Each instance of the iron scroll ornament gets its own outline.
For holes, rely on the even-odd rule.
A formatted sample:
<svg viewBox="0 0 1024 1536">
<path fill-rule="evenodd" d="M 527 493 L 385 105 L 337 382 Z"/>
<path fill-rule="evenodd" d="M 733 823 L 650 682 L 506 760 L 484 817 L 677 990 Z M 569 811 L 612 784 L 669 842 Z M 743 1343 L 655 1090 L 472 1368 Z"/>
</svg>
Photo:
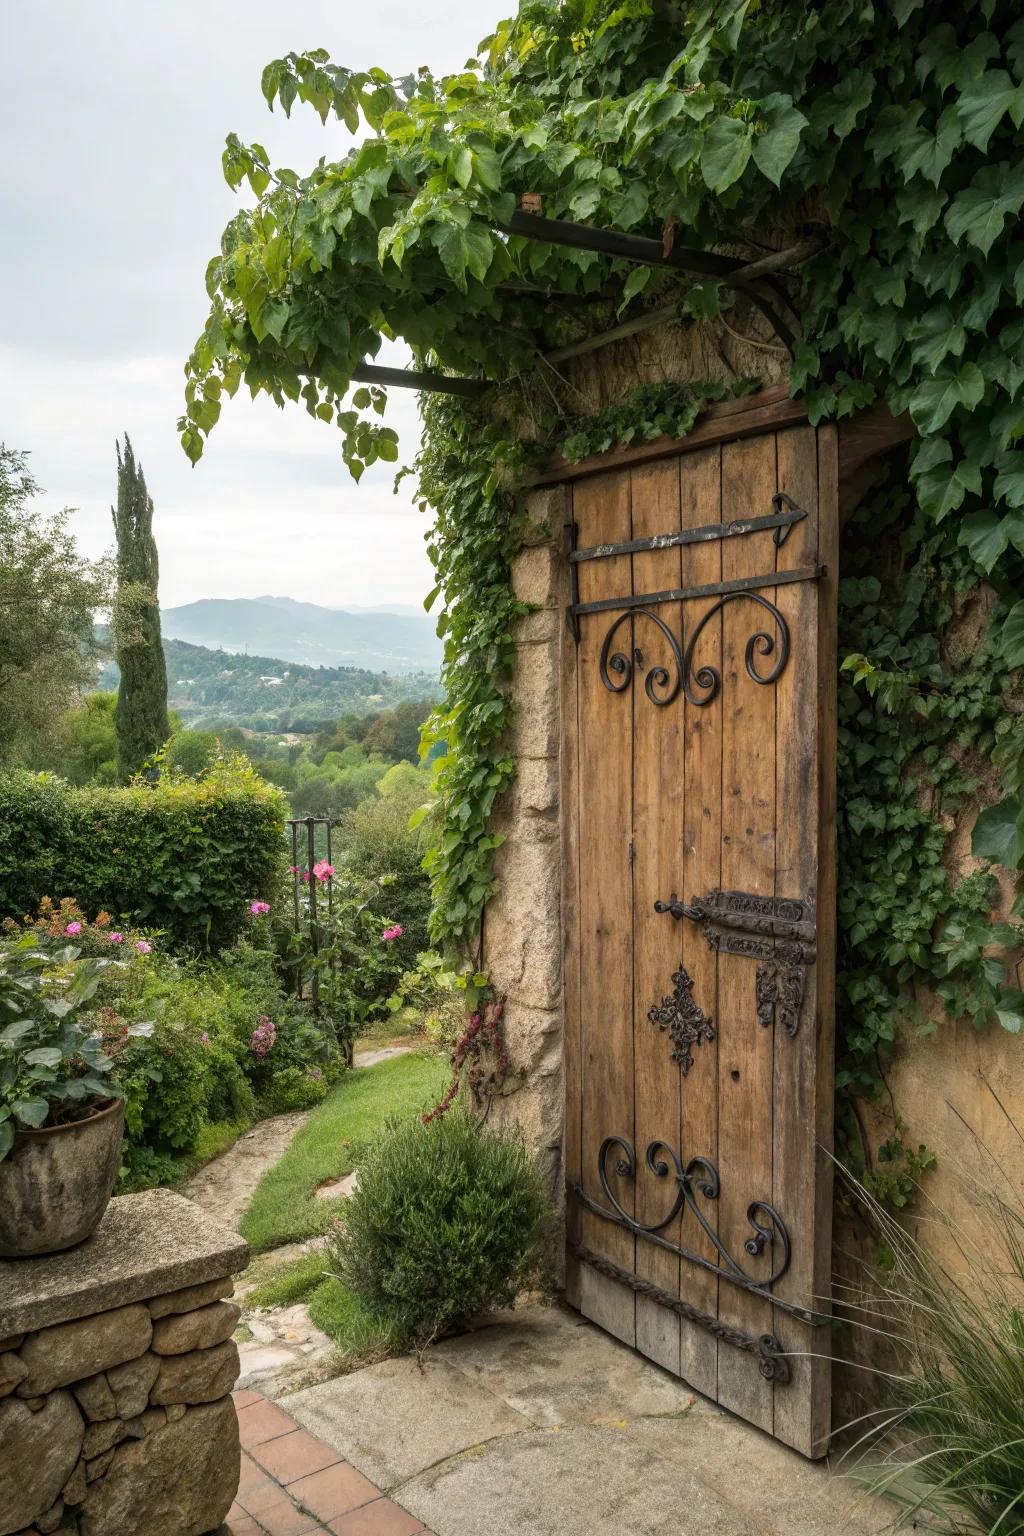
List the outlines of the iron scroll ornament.
<svg viewBox="0 0 1024 1536">
<path fill-rule="evenodd" d="M 751 1201 L 745 1213 L 752 1233 L 744 1242 L 744 1253 L 756 1259 L 768 1248 L 772 1257 L 772 1272 L 760 1279 L 748 1272 L 729 1252 L 697 1203 L 697 1193 L 710 1202 L 719 1199 L 721 1184 L 717 1167 L 709 1158 L 691 1157 L 685 1167 L 672 1147 L 660 1138 L 649 1143 L 645 1155 L 646 1167 L 660 1180 L 673 1173 L 677 1191 L 670 1209 L 657 1222 L 643 1223 L 630 1216 L 611 1189 L 607 1165 L 613 1149 L 619 1150 L 614 1170 L 621 1178 L 635 1179 L 637 1158 L 633 1144 L 626 1138 L 612 1134 L 604 1139 L 598 1153 L 598 1176 L 608 1207 L 590 1198 L 578 1182 L 571 1187 L 576 1199 L 592 1213 L 625 1228 L 638 1237 L 663 1248 L 806 1321 L 816 1321 L 813 1313 L 772 1296 L 772 1287 L 786 1274 L 791 1262 L 791 1236 L 779 1212 L 765 1200 Z M 692 1213 L 717 1254 L 717 1263 L 660 1235 L 685 1207 Z"/>
<path fill-rule="evenodd" d="M 600 654 L 599 674 L 605 689 L 616 694 L 626 691 L 632 682 L 635 667 L 644 668 L 643 652 L 634 645 L 631 656 L 624 649 L 612 650 L 616 634 L 631 619 L 646 618 L 655 624 L 667 642 L 671 653 L 671 667 L 660 664 L 650 668 L 645 679 L 645 692 L 649 700 L 661 708 L 671 704 L 681 691 L 693 706 L 708 706 L 721 692 L 722 676 L 719 668 L 707 662 L 692 673 L 695 648 L 705 627 L 728 603 L 743 599 L 756 603 L 769 614 L 777 632 L 777 637 L 764 628 L 756 630 L 747 640 L 744 653 L 745 670 L 752 681 L 761 686 L 773 685 L 785 670 L 790 654 L 790 631 L 786 619 L 773 602 L 753 591 L 728 592 L 706 611 L 695 627 L 684 652 L 670 627 L 648 607 L 631 608 L 617 616 L 606 633 Z M 758 670 L 758 657 L 776 657 L 766 674 Z"/>
</svg>

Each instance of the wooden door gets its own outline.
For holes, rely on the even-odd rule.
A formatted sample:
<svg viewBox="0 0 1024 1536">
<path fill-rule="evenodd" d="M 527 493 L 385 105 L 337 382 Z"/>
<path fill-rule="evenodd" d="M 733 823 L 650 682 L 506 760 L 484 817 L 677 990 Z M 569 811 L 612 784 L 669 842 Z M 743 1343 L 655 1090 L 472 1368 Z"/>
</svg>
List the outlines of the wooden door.
<svg viewBox="0 0 1024 1536">
<path fill-rule="evenodd" d="M 569 558 L 573 592 L 564 686 L 567 1265 L 569 1298 L 584 1314 L 711 1397 L 808 1456 L 824 1455 L 829 1435 L 830 1160 L 833 1084 L 836 441 L 834 428 L 791 425 L 730 441 L 728 415 L 671 456 L 594 466 L 570 484 Z"/>
</svg>

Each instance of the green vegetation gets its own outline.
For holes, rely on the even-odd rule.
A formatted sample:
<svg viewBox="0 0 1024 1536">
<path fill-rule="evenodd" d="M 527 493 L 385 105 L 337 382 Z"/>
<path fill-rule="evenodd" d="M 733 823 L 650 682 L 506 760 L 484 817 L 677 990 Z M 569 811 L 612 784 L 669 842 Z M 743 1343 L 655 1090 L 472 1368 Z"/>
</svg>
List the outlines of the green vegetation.
<svg viewBox="0 0 1024 1536">
<path fill-rule="evenodd" d="M 395 1057 L 345 1078 L 313 1112 L 280 1161 L 264 1175 L 241 1222 L 242 1234 L 257 1253 L 327 1231 L 338 1210 L 337 1203 L 315 1196 L 320 1185 L 353 1171 L 358 1150 L 377 1133 L 388 1116 L 418 1114 L 434 1103 L 444 1083 L 444 1065 L 431 1054 L 413 1053 Z"/>
<path fill-rule="evenodd" d="M 571 420 L 536 356 L 669 304 L 683 328 L 723 321 L 746 336 L 757 323 L 746 296 L 722 283 L 508 234 L 522 197 L 540 201 L 544 215 L 758 259 L 766 245 L 803 245 L 801 258 L 775 273 L 800 321 L 790 378 L 815 420 L 847 416 L 878 399 L 913 419 L 907 561 L 867 625 L 847 606 L 844 793 L 843 1086 L 852 1115 L 856 1093 L 881 1091 L 885 1051 L 915 1011 L 917 992 L 934 984 L 952 1016 L 1019 1029 L 1021 997 L 1006 979 L 1011 926 L 981 936 L 987 882 L 944 885 L 951 827 L 942 817 L 977 778 L 984 801 L 972 851 L 1015 872 L 1024 861 L 1018 669 L 1024 664 L 1024 451 L 1020 448 L 1024 338 L 1019 214 L 1024 205 L 1024 21 L 1009 0 L 964 7 L 941 0 L 902 0 L 889 6 L 701 0 L 684 8 L 606 0 L 526 1 L 481 44 L 479 60 L 451 77 L 339 68 L 323 49 L 272 60 L 261 81 L 270 108 L 302 102 L 368 136 L 340 162 L 322 161 L 305 176 L 271 167 L 262 148 L 229 135 L 223 165 L 230 186 L 247 183 L 257 205 L 236 214 L 207 273 L 210 315 L 189 361 L 181 444 L 195 461 L 227 395 L 244 383 L 338 426 L 351 472 L 398 453 L 379 388 L 347 393 L 355 367 L 376 352 L 381 332 L 407 340 L 419 365 L 494 381 L 485 401 L 427 397 L 418 491 L 436 518 L 429 546 L 444 607 L 444 702 L 426 736 L 450 747 L 437 775 L 430 851 L 434 938 L 452 946 L 473 938 L 491 884 L 492 806 L 516 770 L 508 749 L 512 557 L 523 539 L 521 492 L 530 469 L 561 443 L 570 454 L 685 426 L 714 381 L 625 392 L 602 421 Z M 940 638 L 967 587 L 984 579 L 988 587 L 971 665 L 942 652 Z M 883 583 L 886 540 L 861 520 L 858 579 Z M 887 1147 L 887 1189 L 900 1200 L 920 1153 L 900 1148 L 899 1126 Z M 934 767 L 939 781 L 930 805 L 912 802 Z"/>
<path fill-rule="evenodd" d="M 15 1121 L 29 1124 L 76 1114 L 89 1097 L 109 1096 L 108 1081 L 115 1080 L 124 1098 L 126 1135 L 122 1187 L 175 1182 L 226 1147 L 259 1116 L 318 1103 L 345 1068 L 334 1030 L 285 995 L 275 952 L 259 946 L 258 926 L 213 961 L 174 954 L 157 935 L 115 925 L 104 912 L 91 923 L 73 901 L 45 902 L 36 918 L 19 925 L 8 919 L 0 936 L 0 1010 L 22 1009 L 0 1036 L 0 1098 L 8 1097 Z M 10 1120 L 0 1103 L 0 1149 Z"/>
<path fill-rule="evenodd" d="M 390 1120 L 381 1135 L 358 1160 L 359 1183 L 347 1203 L 329 1249 L 341 1283 L 360 1300 L 369 1316 L 401 1347 L 424 1347 L 442 1334 L 463 1327 L 482 1312 L 513 1304 L 519 1292 L 540 1282 L 551 1210 L 544 1181 L 519 1135 L 490 1133 L 468 1107 L 458 1104 L 441 1117 Z"/>
<path fill-rule="evenodd" d="M 120 677 L 115 713 L 118 773 L 127 782 L 160 749 L 170 732 L 167 708 L 167 675 L 161 642 L 158 594 L 158 555 L 152 531 L 153 505 L 140 464 L 136 462 L 130 441 L 126 434 L 123 454 L 117 444 L 117 509 L 112 511 L 117 543 L 117 585 L 112 613 L 112 626 Z"/>
<path fill-rule="evenodd" d="M 362 717 L 408 700 L 433 699 L 438 687 L 437 674 L 424 671 L 396 674 L 343 666 L 313 666 L 264 655 L 215 650 L 164 637 L 163 643 L 168 679 L 169 705 L 185 724 L 207 729 L 235 726 L 252 732 L 309 734 L 326 728 L 340 716 Z M 113 660 L 104 669 L 100 679 L 102 689 L 117 690 L 119 673 Z M 404 756 L 415 756 L 415 744 Z"/>
<path fill-rule="evenodd" d="M 28 469 L 28 455 L 0 444 L 0 768 L 26 762 L 94 674 L 96 645 L 93 621 L 94 609 L 108 599 L 108 572 L 78 555 L 69 526 L 71 509 L 47 516 L 35 510 L 31 503 L 42 492 Z"/>
<path fill-rule="evenodd" d="M 34 910 L 45 897 L 73 895 L 90 918 L 101 911 L 170 933 L 177 940 L 213 950 L 230 942 L 245 924 L 246 900 L 274 895 L 284 864 L 284 797 L 261 779 L 243 759 L 221 761 L 202 779 L 164 777 L 156 784 L 117 789 L 72 787 L 50 775 L 19 772 L 0 776 L 0 914 L 16 918 Z"/>
<path fill-rule="evenodd" d="M 969 1529 L 993 1536 L 1019 1536 L 1024 1529 L 1024 1437 L 1021 1430 L 1021 1404 L 1024 1399 L 1024 1313 L 1020 1292 L 1024 1279 L 1024 1213 L 1018 1201 L 1009 1206 L 991 1194 L 969 1191 L 969 1201 L 980 1220 L 972 1234 L 932 1211 L 937 1234 L 968 1268 L 959 1273 L 939 1266 L 906 1230 L 888 1217 L 862 1188 L 857 1193 L 874 1221 L 888 1259 L 878 1298 L 873 1298 L 862 1319 L 866 1326 L 887 1331 L 901 1346 L 903 1369 L 885 1380 L 886 1405 L 873 1414 L 850 1456 L 868 1444 L 857 1470 L 860 1480 L 893 1501 L 899 1512 L 894 1529 L 925 1529 L 946 1536 L 960 1536 Z"/>
</svg>

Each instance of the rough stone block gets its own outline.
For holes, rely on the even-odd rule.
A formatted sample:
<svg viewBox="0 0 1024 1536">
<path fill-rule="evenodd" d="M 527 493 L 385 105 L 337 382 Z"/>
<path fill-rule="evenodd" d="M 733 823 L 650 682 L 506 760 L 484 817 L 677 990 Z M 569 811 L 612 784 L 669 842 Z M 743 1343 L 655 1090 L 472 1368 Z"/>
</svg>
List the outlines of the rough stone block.
<svg viewBox="0 0 1024 1536">
<path fill-rule="evenodd" d="M 151 1402 L 156 1405 L 175 1403 L 198 1404 L 210 1403 L 230 1392 L 234 1386 L 239 1373 L 239 1359 L 237 1347 L 233 1341 L 226 1341 L 210 1349 L 165 1357 L 151 1393 Z"/>
<path fill-rule="evenodd" d="M 65 1484 L 61 1492 L 65 1505 L 76 1506 L 80 1504 L 85 1496 L 87 1486 L 85 1469 L 87 1464 L 82 1459 L 76 1463 L 72 1473 Z"/>
<path fill-rule="evenodd" d="M 240 1461 L 237 1415 L 231 1397 L 192 1409 L 175 1422 L 166 1424 L 141 1440 L 118 1447 L 106 1475 L 90 1484 L 78 1515 L 82 1536 L 197 1536 L 216 1529 L 227 1515 L 238 1486 Z"/>
<path fill-rule="evenodd" d="M 58 1499 L 51 1509 L 35 1518 L 35 1529 L 43 1536 L 49 1536 L 60 1526 L 64 1512 L 64 1504 L 62 1499 Z"/>
<path fill-rule="evenodd" d="M 0 1355 L 0 1398 L 7 1396 L 23 1381 L 28 1374 L 28 1369 L 15 1352 L 8 1351 Z"/>
<path fill-rule="evenodd" d="M 135 1360 L 107 1371 L 107 1379 L 116 1402 L 116 1411 L 121 1418 L 128 1419 L 140 1414 L 147 1406 L 150 1394 L 160 1369 L 160 1358 L 154 1354 L 148 1352 Z"/>
<path fill-rule="evenodd" d="M 562 484 L 549 487 L 540 487 L 530 491 L 525 499 L 525 509 L 527 524 L 524 537 L 527 542 L 556 542 L 561 539 L 563 526 L 568 517 L 568 488 Z"/>
<path fill-rule="evenodd" d="M 22 1346 L 21 1358 L 29 1373 L 17 1388 L 19 1395 L 26 1397 L 50 1391 L 138 1357 L 148 1349 L 153 1326 L 146 1306 L 131 1305 L 42 1330 Z"/>
<path fill-rule="evenodd" d="M 19 1349 L 25 1338 L 25 1333 L 20 1333 L 16 1334 L 12 1334 L 0 1339 L 0 1352 L 15 1351 Z"/>
<path fill-rule="evenodd" d="M 52 1508 L 68 1478 L 78 1464 L 84 1435 L 84 1422 L 70 1392 L 60 1391 L 51 1395 L 41 1411 L 35 1414 L 17 1397 L 8 1397 L 0 1405 L 0 1536 L 18 1531 Z"/>
<path fill-rule="evenodd" d="M 86 1427 L 82 1448 L 82 1454 L 87 1460 L 102 1454 L 114 1446 L 124 1437 L 125 1431 L 123 1421 L 118 1418 L 90 1424 Z"/>
<path fill-rule="evenodd" d="M 199 1285 L 191 1286 L 150 1299 L 148 1303 L 150 1314 L 154 1320 L 173 1314 L 188 1312 L 205 1306 L 217 1300 L 231 1295 L 234 1287 L 231 1275 Z"/>
<path fill-rule="evenodd" d="M 543 609 L 553 609 L 561 602 L 562 562 L 561 552 L 553 543 L 544 543 L 525 548 L 515 557 L 512 567 L 512 580 L 514 595 L 521 601 Z"/>
<path fill-rule="evenodd" d="M 230 1338 L 237 1325 L 242 1311 L 236 1304 L 217 1301 L 209 1305 L 190 1312 L 167 1316 L 154 1323 L 152 1349 L 157 1355 L 173 1355 L 210 1348 Z"/>
<path fill-rule="evenodd" d="M 159 1189 L 114 1198 L 95 1233 L 85 1242 L 68 1252 L 29 1259 L 0 1260 L 0 1335 L 28 1332 L 189 1288 L 224 1281 L 224 1277 L 246 1266 L 249 1250 L 244 1241 L 190 1201 L 170 1191 Z"/>
<path fill-rule="evenodd" d="M 114 1452 L 113 1448 L 86 1463 L 86 1477 L 87 1483 L 94 1481 L 96 1477 L 104 1475 L 113 1460 Z"/>
<path fill-rule="evenodd" d="M 166 1410 L 162 1407 L 151 1407 L 144 1412 L 124 1422 L 124 1438 L 141 1439 L 164 1425 L 167 1420 Z"/>
<path fill-rule="evenodd" d="M 118 1416 L 118 1407 L 106 1374 L 101 1372 L 83 1381 L 76 1383 L 72 1389 L 79 1406 L 86 1418 L 91 1423 L 112 1419 Z"/>
<path fill-rule="evenodd" d="M 550 1009 L 559 1006 L 561 995 L 561 943 L 559 866 L 547 845 L 517 841 L 508 841 L 499 849 L 494 868 L 499 889 L 486 908 L 483 927 L 485 964 L 496 989 L 527 1008 Z"/>
</svg>

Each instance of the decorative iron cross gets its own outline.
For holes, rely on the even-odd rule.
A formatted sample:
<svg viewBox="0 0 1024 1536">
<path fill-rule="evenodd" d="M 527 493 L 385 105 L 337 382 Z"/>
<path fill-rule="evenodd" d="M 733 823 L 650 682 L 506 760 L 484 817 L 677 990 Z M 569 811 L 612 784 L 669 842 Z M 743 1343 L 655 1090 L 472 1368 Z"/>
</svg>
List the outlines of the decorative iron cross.
<svg viewBox="0 0 1024 1536">
<path fill-rule="evenodd" d="M 711 1043 L 717 1037 L 712 1019 L 707 1016 L 693 997 L 693 981 L 685 967 L 681 967 L 672 977 L 675 987 L 673 994 L 649 1011 L 648 1019 L 662 1031 L 668 1031 L 675 1047 L 671 1058 L 678 1063 L 683 1076 L 687 1075 L 693 1063 L 692 1047 L 703 1042 Z"/>
</svg>

